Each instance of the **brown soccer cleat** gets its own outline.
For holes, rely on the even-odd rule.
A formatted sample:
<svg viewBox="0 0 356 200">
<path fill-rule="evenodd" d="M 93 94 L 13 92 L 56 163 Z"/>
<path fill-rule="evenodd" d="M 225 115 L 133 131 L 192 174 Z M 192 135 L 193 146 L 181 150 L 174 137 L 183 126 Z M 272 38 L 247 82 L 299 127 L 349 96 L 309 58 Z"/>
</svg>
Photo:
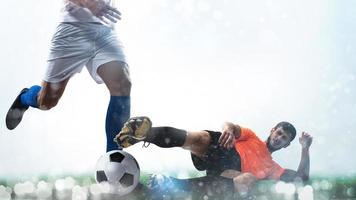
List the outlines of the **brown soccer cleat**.
<svg viewBox="0 0 356 200">
<path fill-rule="evenodd" d="M 143 116 L 139 117 L 134 117 L 129 119 L 124 125 L 119 134 L 115 137 L 114 141 L 120 146 L 124 148 L 126 148 L 138 142 L 142 141 L 146 138 L 147 134 L 151 128 L 152 124 L 151 120 L 147 117 Z"/>
</svg>

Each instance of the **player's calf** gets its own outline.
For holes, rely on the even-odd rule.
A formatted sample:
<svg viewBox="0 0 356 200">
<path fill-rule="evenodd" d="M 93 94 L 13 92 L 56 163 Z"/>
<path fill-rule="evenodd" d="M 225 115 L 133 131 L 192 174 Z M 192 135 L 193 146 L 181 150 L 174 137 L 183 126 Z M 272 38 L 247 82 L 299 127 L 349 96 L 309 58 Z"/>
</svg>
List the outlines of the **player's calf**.
<svg viewBox="0 0 356 200">
<path fill-rule="evenodd" d="M 52 83 L 44 81 L 42 84 L 42 89 L 40 93 L 39 92 L 37 100 L 38 104 L 38 108 L 42 110 L 49 110 L 57 105 L 58 102 L 61 97 L 62 96 L 69 78 L 65 80 L 58 83 Z"/>
<path fill-rule="evenodd" d="M 38 108 L 41 110 L 49 110 L 57 105 L 59 100 L 60 96 L 59 97 L 57 96 L 49 96 L 45 97 L 41 96 L 38 99 Z"/>
</svg>

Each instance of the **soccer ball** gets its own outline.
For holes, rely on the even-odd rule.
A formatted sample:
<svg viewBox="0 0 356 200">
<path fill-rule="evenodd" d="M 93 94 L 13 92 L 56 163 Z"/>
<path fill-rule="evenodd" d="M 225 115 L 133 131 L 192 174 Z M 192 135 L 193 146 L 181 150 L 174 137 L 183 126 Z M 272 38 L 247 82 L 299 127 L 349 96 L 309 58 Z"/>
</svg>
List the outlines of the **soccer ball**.
<svg viewBox="0 0 356 200">
<path fill-rule="evenodd" d="M 97 162 L 96 167 L 95 180 L 100 184 L 107 185 L 108 189 L 105 191 L 108 193 L 114 194 L 119 196 L 123 196 L 129 193 L 134 190 L 137 185 L 139 181 L 140 173 L 139 165 L 133 156 L 126 152 L 121 150 L 113 150 L 101 156 Z"/>
</svg>

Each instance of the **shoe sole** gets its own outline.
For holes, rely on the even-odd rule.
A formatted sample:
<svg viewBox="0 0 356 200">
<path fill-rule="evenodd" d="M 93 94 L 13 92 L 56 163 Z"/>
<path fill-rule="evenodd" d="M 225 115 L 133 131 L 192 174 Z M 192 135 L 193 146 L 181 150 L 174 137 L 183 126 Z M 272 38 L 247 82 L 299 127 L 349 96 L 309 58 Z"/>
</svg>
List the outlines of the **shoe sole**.
<svg viewBox="0 0 356 200">
<path fill-rule="evenodd" d="M 9 130 L 12 130 L 16 128 L 21 121 L 23 117 L 25 111 L 29 108 L 28 106 L 26 107 L 22 106 L 20 101 L 21 95 L 27 91 L 29 90 L 26 88 L 25 88 L 21 90 L 21 91 L 18 95 L 9 109 L 6 116 L 6 125 Z"/>
</svg>

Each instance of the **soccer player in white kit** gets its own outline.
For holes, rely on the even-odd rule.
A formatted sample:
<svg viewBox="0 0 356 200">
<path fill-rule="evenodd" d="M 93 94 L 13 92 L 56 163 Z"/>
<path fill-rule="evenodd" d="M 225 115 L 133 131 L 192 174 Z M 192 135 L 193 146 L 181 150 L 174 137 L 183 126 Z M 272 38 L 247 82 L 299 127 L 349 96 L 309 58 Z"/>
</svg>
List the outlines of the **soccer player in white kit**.
<svg viewBox="0 0 356 200">
<path fill-rule="evenodd" d="M 131 84 L 128 67 L 123 50 L 123 46 L 117 37 L 114 29 L 106 24 L 111 23 L 116 23 L 120 18 L 120 12 L 115 8 L 110 5 L 110 0 L 64 0 L 63 16 L 52 39 L 47 65 L 47 69 L 41 86 L 35 85 L 29 88 L 24 88 L 17 97 L 7 113 L 6 120 L 7 129 L 13 130 L 21 122 L 24 112 L 30 107 L 44 110 L 48 110 L 55 106 L 61 97 L 70 78 L 75 74 L 80 72 L 85 65 L 94 80 L 98 83 L 105 83 L 110 93 L 110 99 L 106 117 L 106 128 L 107 144 L 106 151 L 117 149 L 117 145 L 113 140 L 116 135 L 121 129 L 123 124 L 130 116 L 130 96 Z"/>
</svg>

